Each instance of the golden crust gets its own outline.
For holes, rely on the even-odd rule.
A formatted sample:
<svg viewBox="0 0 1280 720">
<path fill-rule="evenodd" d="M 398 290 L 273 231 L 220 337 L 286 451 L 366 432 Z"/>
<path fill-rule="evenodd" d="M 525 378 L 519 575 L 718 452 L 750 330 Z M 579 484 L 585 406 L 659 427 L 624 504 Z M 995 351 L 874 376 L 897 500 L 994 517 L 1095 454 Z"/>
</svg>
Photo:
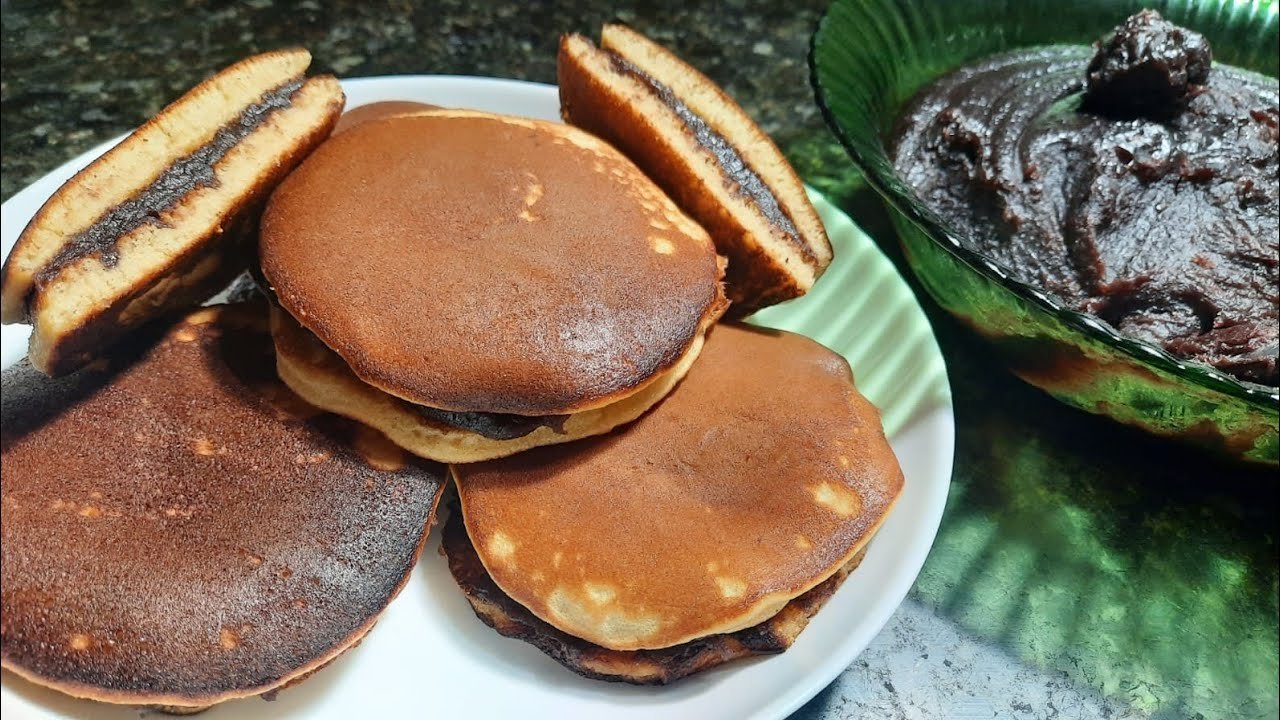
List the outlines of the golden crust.
<svg viewBox="0 0 1280 720">
<path fill-rule="evenodd" d="M 616 403 L 676 363 L 723 305 L 722 267 L 709 238 L 629 161 L 595 137 L 561 124 L 468 111 L 442 110 L 363 123 L 327 142 L 276 190 L 263 217 L 261 241 L 262 268 L 285 310 L 338 354 L 362 381 L 411 402 L 443 410 L 540 416 L 575 413 Z"/>
<path fill-rule="evenodd" d="M 264 306 L 223 306 L 193 313 L 153 344 L 138 344 L 108 367 L 49 381 L 23 365 L 5 372 L 3 439 L 3 596 L 0 606 L 2 666 L 31 681 L 72 695 L 105 702 L 194 708 L 279 688 L 311 673 L 359 641 L 403 585 L 418 558 L 443 488 L 443 467 L 410 459 L 375 432 L 318 411 L 297 399 L 275 378 Z"/>
<path fill-rule="evenodd" d="M 216 183 L 194 182 L 192 189 L 161 213 L 161 223 L 145 223 L 112 239 L 112 251 L 119 259 L 109 267 L 95 250 L 65 262 L 53 272 L 47 267 L 69 242 L 119 204 L 136 196 L 178 160 L 201 148 L 216 132 L 264 94 L 300 76 L 310 59 L 304 50 L 269 53 L 236 64 L 190 91 L 62 186 L 39 211 L 22 234 L 1 271 L 5 323 L 29 318 L 33 326 L 31 357 L 34 366 L 48 374 L 63 374 L 87 363 L 123 335 L 153 317 L 197 305 L 247 265 L 262 204 L 271 188 L 328 134 L 341 110 L 343 94 L 336 80 L 328 76 L 311 78 L 292 94 L 292 106 L 272 112 L 258 127 L 231 147 L 212 169 Z"/>
<path fill-rule="evenodd" d="M 830 262 L 833 253 L 822 224 L 795 172 L 768 136 L 717 85 L 670 52 L 622 25 L 605 25 L 600 50 L 583 36 L 569 35 L 562 38 L 557 66 L 563 118 L 609 141 L 633 160 L 710 233 L 720 252 L 729 258 L 727 290 L 735 316 L 806 293 Z M 610 54 L 616 55 L 667 87 L 736 150 L 750 170 L 762 180 L 798 233 L 793 235 L 780 229 L 734 180 L 722 174 L 717 156 L 700 143 L 685 123 L 647 84 L 617 67 Z"/>
<path fill-rule="evenodd" d="M 616 650 L 656 649 L 756 625 L 831 575 L 857 553 L 880 525 L 901 491 L 903 476 L 880 425 L 879 413 L 854 387 L 848 365 L 840 356 L 802 336 L 727 324 L 710 331 L 700 357 L 682 383 L 660 404 L 624 431 L 563 446 L 534 449 L 512 458 L 452 467 L 467 529 L 490 576 L 503 591 L 544 621 L 573 636 Z"/>
<path fill-rule="evenodd" d="M 455 509 L 444 526 L 440 552 L 446 557 L 452 574 L 479 618 L 502 635 L 529 642 L 573 672 L 588 678 L 644 685 L 664 685 L 696 673 L 740 658 L 785 652 L 792 645 L 811 619 L 826 603 L 861 560 L 861 552 L 823 582 L 786 604 L 777 614 L 755 626 L 731 633 L 699 638 L 677 646 L 654 650 L 621 651 L 604 648 L 567 634 L 541 620 L 501 591 L 486 572 Z"/>
<path fill-rule="evenodd" d="M 272 331 L 277 351 L 277 366 L 280 377 L 296 393 L 315 406 L 359 421 L 383 433 L 393 442 L 416 455 L 441 462 L 462 463 L 505 457 L 535 447 L 564 443 L 607 432 L 638 417 L 668 394 L 684 376 L 700 352 L 704 339 L 699 335 L 676 364 L 653 378 L 647 385 L 610 405 L 569 415 L 557 427 L 541 426 L 526 435 L 509 439 L 494 439 L 431 419 L 420 412 L 415 405 L 361 381 L 342 360 L 283 310 L 272 307 Z"/>
</svg>

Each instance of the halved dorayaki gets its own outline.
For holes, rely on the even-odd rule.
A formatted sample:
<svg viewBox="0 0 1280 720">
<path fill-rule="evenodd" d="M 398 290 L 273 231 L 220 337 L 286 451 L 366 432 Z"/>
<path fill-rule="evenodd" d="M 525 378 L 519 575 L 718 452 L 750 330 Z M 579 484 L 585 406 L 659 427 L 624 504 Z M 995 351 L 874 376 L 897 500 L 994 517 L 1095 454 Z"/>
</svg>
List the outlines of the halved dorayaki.
<svg viewBox="0 0 1280 720">
<path fill-rule="evenodd" d="M 480 617 L 500 631 L 530 641 L 573 670 L 592 677 L 643 683 L 665 682 L 745 654 L 783 651 L 830 593 L 839 579 L 881 524 L 900 492 L 904 478 L 881 427 L 878 411 L 856 391 L 847 363 L 838 355 L 802 336 L 729 324 L 709 332 L 701 357 L 678 387 L 649 413 L 614 433 L 569 444 L 534 449 L 515 457 L 452 467 L 469 544 L 447 530 L 445 549 L 454 573 Z M 494 587 L 487 586 L 467 554 L 476 553 Z"/>
<path fill-rule="evenodd" d="M 130 337 L 110 363 L 51 381 L 24 363 L 3 373 L 3 456 L 0 624 L 0 656 L 4 668 L 34 682 L 77 697 L 112 703 L 164 706 L 176 712 L 259 694 L 299 681 L 360 641 L 407 580 L 431 525 L 444 478 L 444 467 L 411 457 L 377 433 L 311 407 L 282 386 L 275 374 L 264 307 L 220 306 L 199 311 L 183 320 L 152 345 Z"/>
<path fill-rule="evenodd" d="M 719 251 L 728 258 L 727 293 L 737 315 L 805 294 L 830 263 L 833 252 L 821 221 L 791 166 L 766 133 L 714 82 L 661 46 L 623 25 L 604 25 L 599 49 L 581 34 L 562 37 L 558 61 L 558 79 L 563 119 L 604 139 L 620 149 L 710 233 Z"/>
<path fill-rule="evenodd" d="M 343 92 L 333 76 L 304 78 L 311 56 L 302 48 L 265 53 L 234 64 L 192 89 L 66 183 L 44 205 L 20 236 L 0 273 L 0 318 L 5 323 L 29 322 L 33 325 L 29 354 L 33 366 L 49 375 L 75 370 L 102 353 L 123 334 L 160 314 L 186 309 L 204 300 L 248 265 L 262 201 L 277 182 L 328 135 L 343 107 Z"/>
<path fill-rule="evenodd" d="M 723 265 L 709 237 L 628 160 L 604 142 L 571 126 L 473 111 L 440 110 L 359 123 L 327 141 L 277 188 L 264 214 L 261 231 L 262 270 L 283 309 L 274 322 L 281 375 L 304 399 L 375 427 L 412 452 L 444 462 L 471 462 L 605 432 L 640 415 L 672 388 L 697 356 L 703 334 L 724 312 Z"/>
</svg>

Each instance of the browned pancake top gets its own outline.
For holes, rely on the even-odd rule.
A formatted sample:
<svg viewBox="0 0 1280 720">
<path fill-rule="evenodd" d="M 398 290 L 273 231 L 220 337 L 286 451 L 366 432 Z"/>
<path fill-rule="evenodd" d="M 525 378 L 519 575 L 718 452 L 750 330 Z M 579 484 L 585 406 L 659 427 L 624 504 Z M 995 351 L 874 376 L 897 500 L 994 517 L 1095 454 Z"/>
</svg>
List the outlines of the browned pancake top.
<svg viewBox="0 0 1280 720">
<path fill-rule="evenodd" d="M 178 325 L 153 347 L 136 351 L 137 361 L 117 371 L 86 371 L 53 382 L 22 364 L 3 377 L 2 592 L 0 619 L 4 667 L 64 691 L 110 701 L 191 704 L 268 689 L 324 661 L 360 636 L 400 587 L 414 564 L 441 486 L 442 467 L 411 460 L 371 433 L 331 416 L 319 416 L 276 381 L 270 344 L 259 308 L 199 312 Z"/>
<path fill-rule="evenodd" d="M 730 632 L 762 621 L 788 601 L 828 577 L 862 547 L 900 492 L 903 476 L 881 429 L 877 411 L 855 390 L 847 363 L 839 356 L 803 336 L 722 325 L 710 332 L 701 357 L 681 384 L 651 412 L 620 432 L 563 446 L 541 448 L 507 459 L 454 467 L 467 528 L 490 575 L 507 594 L 559 629 L 604 647 L 627 649 L 666 647 L 717 632 Z"/>
<path fill-rule="evenodd" d="M 276 190 L 264 215 L 261 240 L 263 269 L 285 308 L 345 359 L 361 379 L 410 401 L 447 410 L 549 415 L 597 407 L 626 395 L 678 359 L 723 301 L 719 265 L 710 239 L 623 156 L 582 131 L 551 123 L 462 111 L 440 111 L 361 124 L 326 142 Z"/>
<path fill-rule="evenodd" d="M 338 120 L 333 132 L 336 134 L 367 122 L 397 115 L 435 109 L 439 106 L 413 101 L 392 100 L 371 103 L 359 106 L 345 111 Z"/>
</svg>

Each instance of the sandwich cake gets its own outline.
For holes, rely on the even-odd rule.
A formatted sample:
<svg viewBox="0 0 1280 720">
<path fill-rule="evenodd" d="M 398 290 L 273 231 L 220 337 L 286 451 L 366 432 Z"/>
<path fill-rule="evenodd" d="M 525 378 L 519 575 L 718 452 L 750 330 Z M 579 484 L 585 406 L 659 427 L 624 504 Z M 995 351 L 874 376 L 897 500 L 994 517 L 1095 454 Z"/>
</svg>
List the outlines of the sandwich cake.
<svg viewBox="0 0 1280 720">
<path fill-rule="evenodd" d="M 471 462 L 602 433 L 637 417 L 671 390 L 697 357 L 705 331 L 724 313 L 723 264 L 706 233 L 686 216 L 627 159 L 599 139 L 571 126 L 473 111 L 435 110 L 368 121 L 348 128 L 321 146 L 275 190 L 263 215 L 260 238 L 261 270 L 279 304 L 272 317 L 280 375 L 303 398 L 320 407 L 369 424 L 412 453 L 440 461 Z"/>
<path fill-rule="evenodd" d="M 573 670 L 588 677 L 644 684 L 665 683 L 738 657 L 785 650 L 851 568 L 901 492 L 903 476 L 881 427 L 878 412 L 857 392 L 845 359 L 803 336 L 728 324 L 711 331 L 699 360 L 681 384 L 659 405 L 624 429 L 569 445 L 538 448 L 516 457 L 451 467 L 465 530 L 451 517 L 443 548 L 455 577 L 480 618 L 500 632 L 527 640 Z"/>
<path fill-rule="evenodd" d="M 209 297 L 249 265 L 259 212 L 269 190 L 329 133 L 341 110 L 345 96 L 333 76 L 304 77 L 311 55 L 301 48 L 260 54 L 235 64 L 192 89 L 75 176 L 54 193 L 26 227 L 0 271 L 0 318 L 5 324 L 27 322 L 32 325 L 29 355 L 33 367 L 51 376 L 70 372 L 100 356 L 125 333 L 158 316 L 188 309 Z"/>
<path fill-rule="evenodd" d="M 794 170 L 766 133 L 715 83 L 666 49 L 626 26 L 614 24 L 603 27 L 599 48 L 583 35 L 569 34 L 561 39 L 557 69 L 563 119 L 604 139 L 627 155 L 708 232 L 728 262 L 727 291 L 735 316 L 805 294 L 832 260 L 832 249 L 820 219 Z"/>
<path fill-rule="evenodd" d="M 419 555 L 441 494 L 444 467 L 409 456 L 376 432 L 308 406 L 276 378 L 264 307 L 216 305 L 188 316 L 153 343 L 130 337 L 109 362 L 53 381 L 23 363 L 4 372 L 2 442 L 0 657 L 4 668 L 34 683 L 81 698 L 184 712 L 281 688 L 306 677 L 360 641 L 405 582 Z"/>
<path fill-rule="evenodd" d="M 811 619 L 826 603 L 861 560 L 861 552 L 821 583 L 787 603 L 778 613 L 754 626 L 730 633 L 714 634 L 665 648 L 622 651 L 609 649 L 566 633 L 540 619 L 501 590 L 487 572 L 466 532 L 465 524 L 456 510 L 444 524 L 441 545 L 451 573 L 478 617 L 504 636 L 525 640 L 578 674 L 591 679 L 626 682 L 639 685 L 664 685 L 736 659 L 784 652 L 792 645 Z"/>
</svg>

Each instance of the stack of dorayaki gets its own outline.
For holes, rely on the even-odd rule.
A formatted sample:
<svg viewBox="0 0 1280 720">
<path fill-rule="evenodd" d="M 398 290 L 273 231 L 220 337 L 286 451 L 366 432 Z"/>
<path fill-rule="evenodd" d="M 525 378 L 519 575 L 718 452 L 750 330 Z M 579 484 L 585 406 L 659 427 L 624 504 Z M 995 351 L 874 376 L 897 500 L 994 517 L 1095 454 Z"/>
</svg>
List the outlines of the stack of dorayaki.
<svg viewBox="0 0 1280 720">
<path fill-rule="evenodd" d="M 624 26 L 609 25 L 599 46 L 576 34 L 562 38 L 558 72 L 564 124 L 455 108 L 384 102 L 342 114 L 345 96 L 334 77 L 304 77 L 310 56 L 302 49 L 267 53 L 233 65 L 189 92 L 57 190 L 27 227 L 3 268 L 3 320 L 33 325 L 29 361 L 4 373 L 2 666 L 28 679 L 75 696 L 184 712 L 296 683 L 356 643 L 402 587 L 430 531 L 441 496 L 454 487 L 441 553 L 478 617 L 500 633 L 530 642 L 576 673 L 600 679 L 659 685 L 741 656 L 784 651 L 845 578 L 900 493 L 903 477 L 872 406 L 858 393 L 844 359 L 806 337 L 725 321 L 806 293 L 831 261 L 832 249 L 800 182 L 770 139 L 712 82 L 663 48 Z M 245 302 L 194 309 L 245 270 L 258 290 Z"/>
</svg>

